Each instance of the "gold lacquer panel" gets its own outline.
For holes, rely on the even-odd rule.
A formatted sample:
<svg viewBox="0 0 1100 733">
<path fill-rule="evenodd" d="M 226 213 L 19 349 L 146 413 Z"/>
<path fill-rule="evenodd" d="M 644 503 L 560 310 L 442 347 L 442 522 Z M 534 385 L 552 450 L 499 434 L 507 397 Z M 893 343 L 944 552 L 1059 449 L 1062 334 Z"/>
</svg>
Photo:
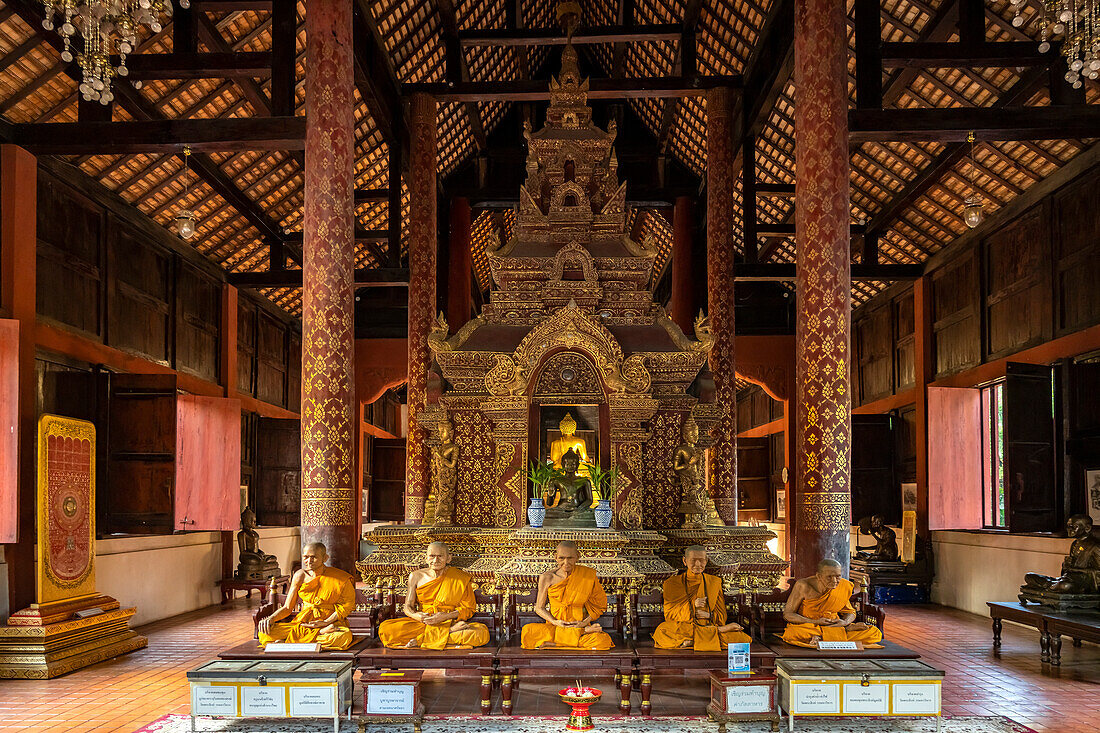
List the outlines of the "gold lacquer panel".
<svg viewBox="0 0 1100 733">
<path fill-rule="evenodd" d="M 37 475 L 38 536 L 37 549 L 38 570 L 37 583 L 37 600 L 39 604 L 95 593 L 94 555 L 95 545 L 95 427 L 89 422 L 47 414 L 41 417 L 38 424 Z"/>
</svg>

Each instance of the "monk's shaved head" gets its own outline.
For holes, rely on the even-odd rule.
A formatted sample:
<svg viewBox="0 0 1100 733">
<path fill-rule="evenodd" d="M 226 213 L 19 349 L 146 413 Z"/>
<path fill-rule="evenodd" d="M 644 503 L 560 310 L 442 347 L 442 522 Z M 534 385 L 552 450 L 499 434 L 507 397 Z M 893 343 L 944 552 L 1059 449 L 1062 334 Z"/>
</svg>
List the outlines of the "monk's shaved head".
<svg viewBox="0 0 1100 733">
<path fill-rule="evenodd" d="M 571 573 L 580 558 L 580 553 L 575 542 L 565 540 L 559 543 L 555 551 L 554 560 L 559 570 L 567 574 Z"/>
<path fill-rule="evenodd" d="M 695 553 L 701 553 L 706 554 L 707 552 L 706 548 L 700 545 L 692 545 L 685 548 L 684 553 L 685 557 L 690 554 Z"/>
<path fill-rule="evenodd" d="M 817 566 L 817 570 L 819 573 L 828 569 L 836 570 L 838 571 L 842 570 L 842 566 L 837 560 L 829 558 L 825 558 L 820 560 Z"/>
<path fill-rule="evenodd" d="M 327 547 L 321 542 L 309 542 L 303 548 L 303 553 L 310 551 L 316 554 L 322 554 L 327 555 Z"/>
<path fill-rule="evenodd" d="M 575 542 L 567 540 L 562 540 L 557 546 L 557 550 L 570 550 L 579 555 L 579 550 Z"/>
<path fill-rule="evenodd" d="M 434 549 L 442 551 L 449 554 L 450 550 L 449 546 L 445 542 L 439 541 L 433 541 L 427 545 L 426 550 L 430 550 Z"/>
</svg>

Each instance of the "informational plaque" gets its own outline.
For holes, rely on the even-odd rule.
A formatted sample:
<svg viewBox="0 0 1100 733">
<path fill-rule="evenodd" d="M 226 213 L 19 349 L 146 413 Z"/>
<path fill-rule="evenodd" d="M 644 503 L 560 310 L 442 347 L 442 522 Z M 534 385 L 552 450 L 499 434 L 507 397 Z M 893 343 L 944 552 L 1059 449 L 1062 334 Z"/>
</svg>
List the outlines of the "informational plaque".
<svg viewBox="0 0 1100 733">
<path fill-rule="evenodd" d="M 862 643 L 857 641 L 829 641 L 819 640 L 817 643 L 817 649 L 820 651 L 854 651 L 863 649 Z"/>
<path fill-rule="evenodd" d="M 268 685 L 266 686 L 245 686 L 241 688 L 241 715 L 249 717 L 286 717 L 286 687 L 279 685 Z"/>
<path fill-rule="evenodd" d="M 861 715 L 887 715 L 889 711 L 890 695 L 889 685 L 880 683 L 864 685 L 860 683 L 845 683 L 843 687 L 843 710 L 844 714 Z"/>
<path fill-rule="evenodd" d="M 934 715 L 940 713 L 940 683 L 894 683 L 892 692 L 893 698 L 893 713 L 904 715 Z"/>
<path fill-rule="evenodd" d="M 227 716 L 237 716 L 237 696 L 238 688 L 234 685 L 192 685 L 192 715 Z"/>
<path fill-rule="evenodd" d="M 745 673 L 750 672 L 750 643 L 730 643 L 728 646 L 728 670 L 730 674 Z"/>
<path fill-rule="evenodd" d="M 305 653 L 314 654 L 319 652 L 321 648 L 320 643 L 292 642 L 269 642 L 264 648 L 264 653 Z"/>
<path fill-rule="evenodd" d="M 396 684 L 392 685 L 380 684 L 371 684 L 367 689 L 367 696 L 366 713 L 374 715 L 414 715 L 414 707 L 415 691 L 414 686 L 409 684 Z"/>
<path fill-rule="evenodd" d="M 791 685 L 792 711 L 797 714 L 803 715 L 826 714 L 839 714 L 841 702 L 839 683 L 796 683 Z"/>
<path fill-rule="evenodd" d="M 336 710 L 336 689 L 332 686 L 291 686 L 289 691 L 291 715 L 295 717 L 330 717 L 338 714 Z"/>
<path fill-rule="evenodd" d="M 726 687 L 726 713 L 747 713 L 770 712 L 772 708 L 771 701 L 771 693 L 773 685 L 767 684 L 760 685 L 743 685 Z"/>
</svg>

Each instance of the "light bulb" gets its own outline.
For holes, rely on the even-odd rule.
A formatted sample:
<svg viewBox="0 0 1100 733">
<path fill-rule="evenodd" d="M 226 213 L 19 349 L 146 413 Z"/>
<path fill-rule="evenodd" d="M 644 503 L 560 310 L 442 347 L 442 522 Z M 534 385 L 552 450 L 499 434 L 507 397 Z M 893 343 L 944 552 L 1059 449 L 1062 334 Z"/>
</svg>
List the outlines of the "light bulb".
<svg viewBox="0 0 1100 733">
<path fill-rule="evenodd" d="M 1048 41 L 1044 41 L 1039 44 L 1038 50 L 1042 53 L 1046 54 L 1045 53 L 1049 52 L 1051 46 Z"/>
<path fill-rule="evenodd" d="M 984 217 L 983 210 L 984 204 L 981 198 L 977 196 L 970 196 L 965 199 L 963 217 L 967 226 L 972 229 L 977 227 L 982 221 Z"/>
<path fill-rule="evenodd" d="M 183 209 L 176 217 L 177 232 L 180 237 L 186 240 L 191 238 L 195 233 L 195 228 L 193 214 L 190 210 Z"/>
<path fill-rule="evenodd" d="M 190 0 L 180 0 L 180 7 L 183 9 L 189 9 L 190 7 Z"/>
<path fill-rule="evenodd" d="M 73 61 L 73 56 L 71 52 L 67 49 L 66 49 L 61 53 L 61 57 L 64 62 L 69 63 Z"/>
</svg>

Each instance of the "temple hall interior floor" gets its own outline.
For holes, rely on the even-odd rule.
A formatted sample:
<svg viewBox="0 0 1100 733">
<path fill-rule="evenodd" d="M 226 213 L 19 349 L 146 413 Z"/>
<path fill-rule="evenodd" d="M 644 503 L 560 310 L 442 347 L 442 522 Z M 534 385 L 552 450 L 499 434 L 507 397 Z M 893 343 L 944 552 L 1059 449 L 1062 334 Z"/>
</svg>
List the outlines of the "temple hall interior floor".
<svg viewBox="0 0 1100 733">
<path fill-rule="evenodd" d="M 886 637 L 920 652 L 926 661 L 947 670 L 943 688 L 943 709 L 945 716 L 1002 715 L 1040 732 L 1096 731 L 1100 715 L 1100 647 L 1087 643 L 1076 649 L 1067 640 L 1062 649 L 1062 665 L 1058 669 L 1040 664 L 1037 632 L 1005 622 L 1001 653 L 993 655 L 989 619 L 935 606 L 887 606 Z M 189 698 L 185 672 L 251 635 L 251 608 L 243 598 L 229 605 L 200 610 L 140 628 L 149 639 L 149 648 L 51 681 L 0 681 L 0 731 L 133 731 L 168 713 L 188 714 Z M 421 695 L 429 714 L 472 714 L 478 712 L 477 680 L 427 672 Z M 705 678 L 656 677 L 653 698 L 655 715 L 701 715 L 708 693 Z M 552 693 L 562 686 L 550 678 L 525 678 L 516 695 L 516 715 L 562 715 L 565 707 Z M 594 716 L 612 717 L 615 703 L 607 700 L 592 708 Z M 796 730 L 814 731 L 812 719 L 797 724 Z M 494 695 L 494 710 L 499 712 L 499 692 Z M 634 715 L 640 698 L 635 694 Z M 328 730 L 320 720 L 318 730 Z"/>
</svg>

